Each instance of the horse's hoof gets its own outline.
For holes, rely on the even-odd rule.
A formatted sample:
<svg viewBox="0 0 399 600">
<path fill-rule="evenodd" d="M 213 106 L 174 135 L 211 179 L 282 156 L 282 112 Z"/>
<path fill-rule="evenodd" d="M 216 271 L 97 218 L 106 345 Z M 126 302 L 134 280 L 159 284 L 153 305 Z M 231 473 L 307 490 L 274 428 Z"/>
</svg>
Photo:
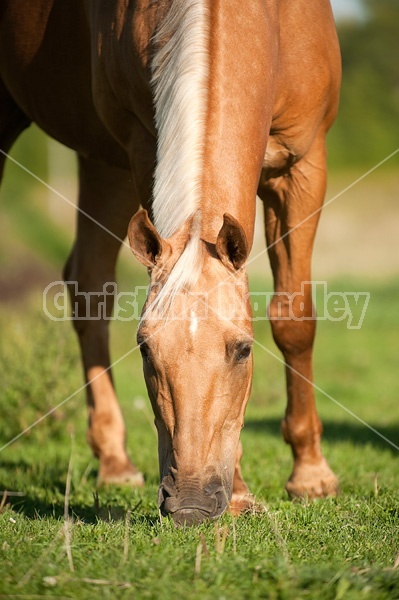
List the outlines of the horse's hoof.
<svg viewBox="0 0 399 600">
<path fill-rule="evenodd" d="M 122 463 L 114 459 L 100 462 L 100 468 L 97 483 L 98 487 L 109 485 L 116 485 L 134 487 L 142 487 L 144 484 L 144 475 L 136 469 L 129 461 Z"/>
<path fill-rule="evenodd" d="M 339 481 L 324 458 L 321 463 L 315 465 L 311 464 L 302 464 L 295 468 L 285 488 L 290 498 L 294 499 L 298 498 L 311 500 L 316 498 L 333 497 L 339 493 Z"/>
<path fill-rule="evenodd" d="M 228 512 L 232 515 L 236 517 L 240 515 L 247 514 L 257 514 L 261 512 L 265 512 L 267 510 L 266 506 L 260 503 L 255 501 L 255 497 L 249 493 L 241 494 L 243 493 L 233 493 L 228 509 Z"/>
<path fill-rule="evenodd" d="M 114 485 L 134 487 L 144 487 L 144 477 L 141 472 L 131 473 L 127 473 L 122 474 L 118 475 L 111 475 L 106 477 L 102 477 L 99 475 L 97 482 L 98 487 L 102 487 L 110 485 Z"/>
</svg>

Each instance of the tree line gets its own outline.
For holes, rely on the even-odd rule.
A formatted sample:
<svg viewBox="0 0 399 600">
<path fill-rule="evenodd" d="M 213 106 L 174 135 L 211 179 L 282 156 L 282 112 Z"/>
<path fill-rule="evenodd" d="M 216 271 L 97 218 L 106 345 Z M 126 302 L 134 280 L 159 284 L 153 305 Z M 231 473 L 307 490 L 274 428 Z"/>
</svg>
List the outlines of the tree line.
<svg viewBox="0 0 399 600">
<path fill-rule="evenodd" d="M 372 166 L 399 147 L 399 0 L 363 0 L 363 16 L 358 19 L 343 21 L 337 25 L 341 49 L 343 73 L 339 114 L 336 122 L 330 132 L 328 142 L 330 167 L 335 168 L 348 168 L 356 166 Z"/>
</svg>

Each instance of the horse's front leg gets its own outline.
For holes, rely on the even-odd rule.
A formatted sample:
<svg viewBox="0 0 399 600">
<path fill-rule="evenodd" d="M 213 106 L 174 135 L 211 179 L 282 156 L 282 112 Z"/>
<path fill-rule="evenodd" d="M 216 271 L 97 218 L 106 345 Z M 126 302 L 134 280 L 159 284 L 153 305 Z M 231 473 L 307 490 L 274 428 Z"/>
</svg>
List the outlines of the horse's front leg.
<svg viewBox="0 0 399 600">
<path fill-rule="evenodd" d="M 322 426 L 316 411 L 314 393 L 312 369 L 312 354 L 316 324 L 314 318 L 311 287 L 309 283 L 311 279 L 311 258 L 314 239 L 320 212 L 306 218 L 321 207 L 324 199 L 326 178 L 324 138 L 322 134 L 314 143 L 308 154 L 292 167 L 288 176 L 261 182 L 258 192 L 265 204 L 265 226 L 268 251 L 274 278 L 275 293 L 269 308 L 269 312 L 274 340 L 283 354 L 286 366 L 286 373 L 288 402 L 282 429 L 285 440 L 291 445 L 294 459 L 294 468 L 286 487 L 290 496 L 315 497 L 333 495 L 337 492 L 338 482 L 322 453 L 320 443 Z"/>
<path fill-rule="evenodd" d="M 236 516 L 254 509 L 255 505 L 255 500 L 243 478 L 241 468 L 241 459 L 243 453 L 241 439 L 238 446 L 233 483 L 232 497 L 229 506 L 229 511 L 232 515 Z"/>
<path fill-rule="evenodd" d="M 136 486 L 143 485 L 143 477 L 130 462 L 125 449 L 125 426 L 112 381 L 108 343 L 108 326 L 113 307 L 113 295 L 103 295 L 103 285 L 115 281 L 115 265 L 120 245 L 126 234 L 130 217 L 137 209 L 136 192 L 131 182 L 132 177 L 130 171 L 112 167 L 89 160 L 79 158 L 79 206 L 82 211 L 78 215 L 77 237 L 75 245 L 65 268 L 64 276 L 66 281 L 73 282 L 68 286 L 75 317 L 73 323 L 79 339 L 85 376 L 87 384 L 87 399 L 89 415 L 88 440 L 94 453 L 99 459 L 99 483 L 129 483 Z M 97 223 L 87 218 L 86 214 L 90 215 Z M 104 301 L 104 309 L 98 305 Z"/>
</svg>

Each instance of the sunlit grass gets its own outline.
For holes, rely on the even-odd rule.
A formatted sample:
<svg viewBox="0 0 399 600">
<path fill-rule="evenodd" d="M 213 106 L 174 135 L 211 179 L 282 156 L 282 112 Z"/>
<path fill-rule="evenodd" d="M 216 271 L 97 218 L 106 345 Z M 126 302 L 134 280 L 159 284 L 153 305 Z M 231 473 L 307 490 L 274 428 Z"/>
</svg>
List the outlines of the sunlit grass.
<svg viewBox="0 0 399 600">
<path fill-rule="evenodd" d="M 114 598 L 123 597 L 270 598 L 393 598 L 399 596 L 399 571 L 393 568 L 399 549 L 399 502 L 398 451 L 318 391 L 319 409 L 325 425 L 324 451 L 341 480 L 341 497 L 309 504 L 289 502 L 283 489 L 291 468 L 291 453 L 280 437 L 279 424 L 285 407 L 283 366 L 259 346 L 255 347 L 254 387 L 243 433 L 245 476 L 257 498 L 266 504 L 267 512 L 234 520 L 227 514 L 218 522 L 187 530 L 177 530 L 169 520 L 160 520 L 156 504 L 158 476 L 156 442 L 142 376 L 139 353 L 134 352 L 116 367 L 115 375 L 128 430 L 128 449 L 138 467 L 145 473 L 147 482 L 144 490 L 95 490 L 96 464 L 85 442 L 86 416 L 84 394 L 79 392 L 70 402 L 0 454 L 0 487 L 24 495 L 7 497 L 0 516 L 0 592 L 10 594 L 44 594 L 92 598 L 95 593 Z M 397 381 L 395 367 L 396 335 L 399 317 L 393 301 L 397 296 L 397 285 L 369 286 L 372 300 L 360 331 L 347 330 L 345 323 L 319 322 L 315 357 L 317 385 L 398 445 Z M 2 393 L 1 439 L 3 443 L 42 411 L 59 402 L 82 383 L 77 347 L 70 323 L 45 323 L 35 299 L 20 308 L 9 308 L 2 322 L 2 345 L 7 359 L 1 361 Z M 71 549 L 74 571 L 70 570 L 65 548 L 64 523 L 65 483 L 72 453 L 72 485 L 68 509 L 73 521 L 71 528 Z M 113 360 L 134 346 L 134 325 L 113 324 Z M 267 322 L 256 326 L 256 340 L 276 354 Z"/>
</svg>

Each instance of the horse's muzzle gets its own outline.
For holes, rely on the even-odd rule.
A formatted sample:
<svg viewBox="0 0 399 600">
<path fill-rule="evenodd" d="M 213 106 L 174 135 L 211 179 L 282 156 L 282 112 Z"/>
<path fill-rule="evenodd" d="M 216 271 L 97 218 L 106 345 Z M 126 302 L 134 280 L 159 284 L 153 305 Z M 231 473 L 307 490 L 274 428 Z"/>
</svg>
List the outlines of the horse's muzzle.
<svg viewBox="0 0 399 600">
<path fill-rule="evenodd" d="M 201 486 L 198 480 L 192 479 L 183 482 L 175 481 L 174 476 L 168 475 L 163 480 L 160 486 L 158 504 L 163 516 L 170 515 L 176 525 L 180 526 L 184 525 L 189 526 L 199 524 L 205 520 L 218 518 L 227 508 L 229 501 L 229 497 L 228 493 L 219 477 L 212 478 L 205 486 Z"/>
</svg>

